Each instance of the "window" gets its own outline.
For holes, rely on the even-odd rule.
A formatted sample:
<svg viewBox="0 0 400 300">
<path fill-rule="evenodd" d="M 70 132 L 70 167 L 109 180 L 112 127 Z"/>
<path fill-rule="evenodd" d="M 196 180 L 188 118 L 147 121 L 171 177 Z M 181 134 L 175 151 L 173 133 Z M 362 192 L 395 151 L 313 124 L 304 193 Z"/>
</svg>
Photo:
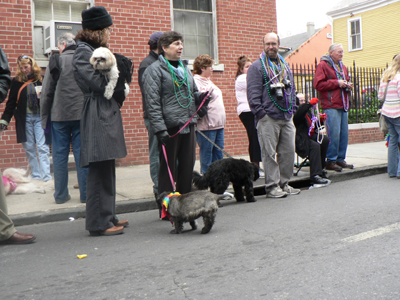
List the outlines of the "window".
<svg viewBox="0 0 400 300">
<path fill-rule="evenodd" d="M 51 20 L 70 22 L 81 22 L 81 12 L 94 4 L 92 0 L 59 0 L 55 1 L 47 0 L 33 0 L 33 26 L 34 30 L 33 33 L 34 57 L 38 62 L 41 67 L 47 66 L 48 58 L 44 53 L 46 48 L 44 36 L 45 35 L 44 28 Z"/>
<path fill-rule="evenodd" d="M 214 58 L 215 64 L 218 61 L 216 29 L 216 7 L 215 0 L 173 0 L 173 26 L 174 30 L 182 34 L 184 38 L 184 43 L 183 58 L 185 59 L 194 60 L 198 55 L 207 54 Z"/>
<path fill-rule="evenodd" d="M 361 18 L 354 18 L 348 20 L 348 37 L 349 51 L 361 50 L 362 48 L 361 22 Z"/>
</svg>

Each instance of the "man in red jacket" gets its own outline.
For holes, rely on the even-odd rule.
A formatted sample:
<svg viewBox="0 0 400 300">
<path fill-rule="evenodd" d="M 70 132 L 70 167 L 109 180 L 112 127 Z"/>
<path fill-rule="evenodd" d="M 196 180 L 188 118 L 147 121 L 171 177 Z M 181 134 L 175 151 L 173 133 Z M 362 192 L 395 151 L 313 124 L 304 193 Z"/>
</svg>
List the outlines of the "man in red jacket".
<svg viewBox="0 0 400 300">
<path fill-rule="evenodd" d="M 321 106 L 327 116 L 328 132 L 330 140 L 326 157 L 327 158 L 326 169 L 340 172 L 344 168 L 354 169 L 353 165 L 347 164 L 345 160 L 348 142 L 348 120 L 349 96 L 353 87 L 350 81 L 347 69 L 342 63 L 343 53 L 343 48 L 341 44 L 332 44 L 329 48 L 329 55 L 322 56 L 321 60 L 316 69 L 314 81 L 314 87 L 319 93 L 319 97 L 321 102 Z"/>
</svg>

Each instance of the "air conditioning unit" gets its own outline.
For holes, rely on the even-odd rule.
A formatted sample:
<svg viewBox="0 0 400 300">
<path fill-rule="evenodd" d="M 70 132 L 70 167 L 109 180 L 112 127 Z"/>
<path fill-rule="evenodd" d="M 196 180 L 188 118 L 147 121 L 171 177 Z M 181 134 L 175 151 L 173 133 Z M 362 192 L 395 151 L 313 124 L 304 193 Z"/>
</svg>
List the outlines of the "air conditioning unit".
<svg viewBox="0 0 400 300">
<path fill-rule="evenodd" d="M 57 39 L 62 33 L 67 32 L 71 32 L 75 35 L 82 27 L 80 22 L 72 22 L 58 21 L 52 20 L 44 26 L 44 54 L 49 54 L 53 51 L 58 51 Z"/>
</svg>

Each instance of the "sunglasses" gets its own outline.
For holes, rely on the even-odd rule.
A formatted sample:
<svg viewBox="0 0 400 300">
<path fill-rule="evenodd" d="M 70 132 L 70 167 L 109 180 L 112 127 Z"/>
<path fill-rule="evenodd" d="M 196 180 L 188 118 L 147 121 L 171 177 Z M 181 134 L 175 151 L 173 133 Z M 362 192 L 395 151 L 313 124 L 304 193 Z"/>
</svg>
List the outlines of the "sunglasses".
<svg viewBox="0 0 400 300">
<path fill-rule="evenodd" d="M 21 59 L 29 59 L 31 63 L 32 63 L 32 62 L 31 58 L 25 55 L 20 56 L 18 57 L 18 61 L 21 61 Z"/>
</svg>

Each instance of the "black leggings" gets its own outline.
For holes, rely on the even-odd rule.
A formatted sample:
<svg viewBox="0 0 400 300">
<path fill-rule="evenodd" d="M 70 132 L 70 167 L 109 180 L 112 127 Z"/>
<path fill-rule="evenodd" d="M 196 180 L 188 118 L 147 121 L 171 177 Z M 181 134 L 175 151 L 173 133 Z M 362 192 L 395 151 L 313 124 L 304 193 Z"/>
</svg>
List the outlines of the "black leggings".
<svg viewBox="0 0 400 300">
<path fill-rule="evenodd" d="M 239 117 L 246 129 L 248 137 L 249 143 L 249 147 L 248 149 L 251 163 L 252 162 L 258 162 L 262 161 L 261 156 L 261 151 L 258 139 L 257 129 L 255 127 L 254 116 L 252 112 L 242 112 L 239 116 Z"/>
</svg>

